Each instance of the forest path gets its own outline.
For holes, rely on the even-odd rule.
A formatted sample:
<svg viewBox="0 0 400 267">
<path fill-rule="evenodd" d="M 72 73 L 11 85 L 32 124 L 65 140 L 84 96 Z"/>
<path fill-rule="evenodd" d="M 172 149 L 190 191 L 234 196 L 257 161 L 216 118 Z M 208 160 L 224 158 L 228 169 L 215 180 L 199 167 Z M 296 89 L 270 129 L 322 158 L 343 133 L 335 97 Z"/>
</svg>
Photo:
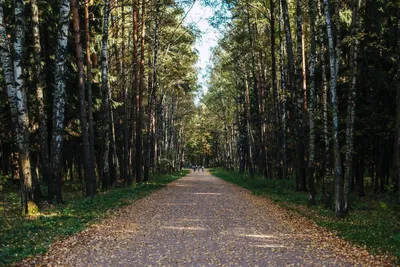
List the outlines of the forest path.
<svg viewBox="0 0 400 267">
<path fill-rule="evenodd" d="M 76 235 L 53 245 L 48 254 L 40 258 L 39 264 L 83 266 L 232 266 L 285 266 L 290 265 L 313 266 L 352 266 L 356 264 L 380 266 L 363 250 L 351 247 L 348 243 L 340 239 L 293 212 L 288 212 L 266 198 L 255 196 L 248 191 L 219 179 L 206 172 L 192 172 L 188 175 L 172 183 L 148 197 L 138 200 L 132 205 L 123 208 L 109 218 Z"/>
</svg>

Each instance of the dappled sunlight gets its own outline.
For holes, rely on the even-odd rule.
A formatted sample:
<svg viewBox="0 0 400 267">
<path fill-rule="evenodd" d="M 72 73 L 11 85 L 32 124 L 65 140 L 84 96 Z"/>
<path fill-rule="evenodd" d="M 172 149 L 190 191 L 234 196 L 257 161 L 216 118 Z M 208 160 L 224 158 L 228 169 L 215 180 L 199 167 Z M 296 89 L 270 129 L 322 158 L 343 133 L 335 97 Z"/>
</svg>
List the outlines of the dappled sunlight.
<svg viewBox="0 0 400 267">
<path fill-rule="evenodd" d="M 269 235 L 255 234 L 237 234 L 238 236 L 245 237 L 259 238 L 262 239 L 277 239 L 278 237 L 273 235 Z"/>
</svg>

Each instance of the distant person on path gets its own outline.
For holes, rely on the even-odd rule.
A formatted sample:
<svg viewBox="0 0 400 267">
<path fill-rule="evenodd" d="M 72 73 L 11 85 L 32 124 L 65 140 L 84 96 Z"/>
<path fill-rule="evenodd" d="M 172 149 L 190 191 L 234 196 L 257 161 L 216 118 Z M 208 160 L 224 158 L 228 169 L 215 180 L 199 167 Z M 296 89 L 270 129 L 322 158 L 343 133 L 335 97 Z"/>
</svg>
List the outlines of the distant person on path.
<svg viewBox="0 0 400 267">
<path fill-rule="evenodd" d="M 204 172 L 204 165 L 202 165 L 202 172 Z"/>
<path fill-rule="evenodd" d="M 195 165 L 192 166 L 193 168 L 194 173 L 196 170 L 196 166 Z"/>
</svg>

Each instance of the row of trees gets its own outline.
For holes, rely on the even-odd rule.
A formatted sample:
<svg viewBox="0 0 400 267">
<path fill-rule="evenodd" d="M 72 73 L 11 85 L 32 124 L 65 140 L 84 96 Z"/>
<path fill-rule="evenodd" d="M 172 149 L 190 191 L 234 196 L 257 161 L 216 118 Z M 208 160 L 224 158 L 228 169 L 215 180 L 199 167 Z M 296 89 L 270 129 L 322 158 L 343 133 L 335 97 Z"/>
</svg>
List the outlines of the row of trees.
<svg viewBox="0 0 400 267">
<path fill-rule="evenodd" d="M 336 216 L 343 217 L 349 212 L 351 193 L 357 191 L 362 198 L 366 193 L 365 186 L 372 189 L 375 194 L 391 191 L 400 192 L 400 130 L 400 79 L 400 7 L 398 1 L 356 0 L 351 1 L 253 0 L 238 1 L 225 1 L 225 8 L 230 9 L 231 19 L 223 33 L 223 37 L 213 52 L 213 65 L 210 73 L 209 90 L 203 99 L 203 116 L 214 119 L 207 134 L 212 136 L 208 143 L 212 148 L 211 158 L 218 164 L 230 169 L 236 168 L 243 172 L 264 174 L 265 178 L 295 179 L 297 191 L 308 191 L 310 204 L 315 204 L 317 191 L 328 203 L 333 195 Z"/>
<path fill-rule="evenodd" d="M 40 184 L 48 185 L 48 200 L 52 203 L 63 203 L 62 190 L 63 180 L 78 175 L 80 181 L 85 183 L 86 197 L 93 197 L 101 185 L 104 190 L 123 181 L 124 186 L 149 180 L 153 172 L 180 169 L 185 156 L 183 148 L 184 138 L 183 131 L 194 109 L 193 99 L 196 89 L 196 68 L 197 55 L 193 48 L 198 33 L 194 26 L 183 26 L 184 10 L 172 0 L 82 0 L 42 1 L 0 0 L 0 56 L 2 69 L 0 103 L 1 112 L 0 135 L 0 173 L 20 180 L 23 213 L 29 214 L 42 196 Z"/>
</svg>

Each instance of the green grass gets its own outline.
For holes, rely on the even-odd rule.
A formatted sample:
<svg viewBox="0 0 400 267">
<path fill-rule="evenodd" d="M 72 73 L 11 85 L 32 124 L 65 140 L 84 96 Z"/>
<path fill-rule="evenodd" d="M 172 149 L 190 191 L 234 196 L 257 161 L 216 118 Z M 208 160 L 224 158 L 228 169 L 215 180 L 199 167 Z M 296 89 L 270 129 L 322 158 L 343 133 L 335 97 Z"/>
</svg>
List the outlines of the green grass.
<svg viewBox="0 0 400 267">
<path fill-rule="evenodd" d="M 380 199 L 365 198 L 364 200 L 354 199 L 352 203 L 352 208 L 349 216 L 344 219 L 337 219 L 334 214 L 334 210 L 326 209 L 323 204 L 312 207 L 308 206 L 308 197 L 306 193 L 296 192 L 294 182 L 290 180 L 272 180 L 257 176 L 251 177 L 248 173 L 242 174 L 235 172 L 228 172 L 219 168 L 209 170 L 212 174 L 224 180 L 248 189 L 254 194 L 267 197 L 287 209 L 297 212 L 315 222 L 319 225 L 335 232 L 342 238 L 360 246 L 365 247 L 372 253 L 388 253 L 398 258 L 396 263 L 400 263 L 400 214 L 393 204 L 393 198 L 384 200 Z"/>
<path fill-rule="evenodd" d="M 185 170 L 174 174 L 158 177 L 152 182 L 142 184 L 135 187 L 114 189 L 107 192 L 98 193 L 96 197 L 92 199 L 77 196 L 67 192 L 65 196 L 67 204 L 56 206 L 48 206 L 42 209 L 39 215 L 31 218 L 13 215 L 13 213 L 0 212 L 11 216 L 3 217 L 0 221 L 0 265 L 8 265 L 20 261 L 25 258 L 46 252 L 49 247 L 54 241 L 81 231 L 94 223 L 110 214 L 111 211 L 123 206 L 129 205 L 135 200 L 141 198 L 150 194 L 154 191 L 163 187 L 168 183 L 181 177 L 187 174 L 190 171 Z M 9 192 L 6 198 L 12 210 L 19 209 L 19 201 L 18 194 L 14 192 Z"/>
</svg>

